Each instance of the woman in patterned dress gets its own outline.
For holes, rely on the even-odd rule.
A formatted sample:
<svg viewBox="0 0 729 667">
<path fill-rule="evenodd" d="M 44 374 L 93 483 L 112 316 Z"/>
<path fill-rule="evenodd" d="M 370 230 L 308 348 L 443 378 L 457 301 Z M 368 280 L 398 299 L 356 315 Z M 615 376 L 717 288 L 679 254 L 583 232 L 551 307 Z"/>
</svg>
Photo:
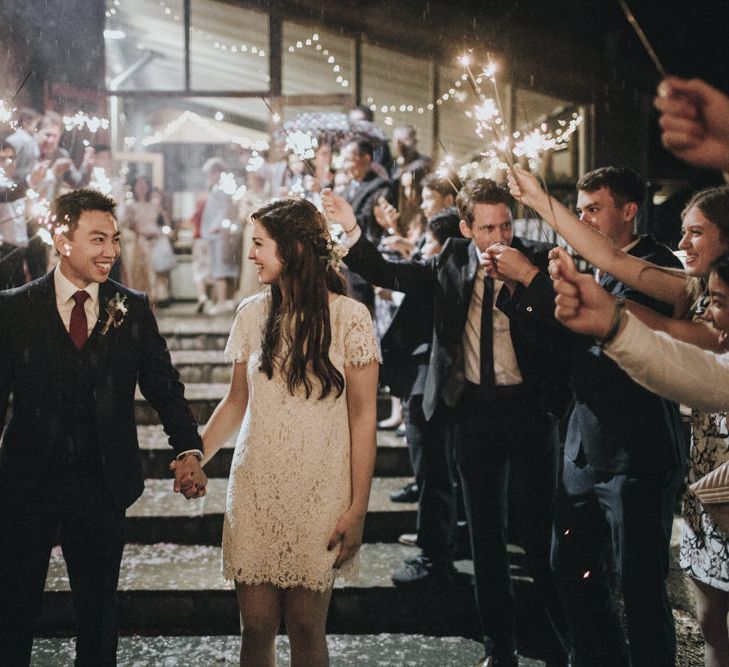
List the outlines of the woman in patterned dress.
<svg viewBox="0 0 729 667">
<path fill-rule="evenodd" d="M 726 337 L 719 338 L 705 316 L 709 300 L 707 282 L 712 263 L 729 251 L 729 186 L 709 188 L 695 193 L 682 212 L 683 237 L 678 247 L 685 252 L 685 272 L 669 270 L 623 252 L 601 233 L 578 220 L 563 206 L 543 192 L 534 176 L 517 167 L 509 176 L 512 195 L 533 208 L 582 256 L 598 268 L 643 293 L 675 306 L 675 318 L 668 318 L 631 302 L 627 308 L 652 329 L 662 331 L 679 340 L 719 353 L 726 352 Z M 720 531 L 693 495 L 687 494 L 684 500 L 684 521 L 680 551 L 680 564 L 692 582 L 697 604 L 697 615 L 705 640 L 706 665 L 726 665 L 729 660 L 729 636 L 727 629 L 729 602 L 729 539 Z M 709 413 L 694 411 L 692 418 L 692 439 L 689 457 L 689 482 L 696 481 L 729 458 L 729 436 L 725 412 Z"/>
<path fill-rule="evenodd" d="M 226 357 L 234 362 L 230 387 L 203 432 L 205 461 L 209 460 L 242 423 L 232 463 L 224 523 L 223 568 L 225 577 L 235 582 L 242 619 L 241 665 L 275 666 L 275 637 L 282 620 L 288 632 L 293 664 L 316 667 L 328 664 L 325 630 L 326 615 L 335 576 L 355 577 L 375 458 L 376 395 L 379 353 L 367 308 L 345 296 L 345 284 L 337 269 L 339 257 L 323 216 L 306 200 L 284 199 L 267 205 L 252 213 L 253 243 L 248 258 L 255 263 L 260 282 L 269 288 L 243 301 L 238 309 L 226 349 Z"/>
</svg>

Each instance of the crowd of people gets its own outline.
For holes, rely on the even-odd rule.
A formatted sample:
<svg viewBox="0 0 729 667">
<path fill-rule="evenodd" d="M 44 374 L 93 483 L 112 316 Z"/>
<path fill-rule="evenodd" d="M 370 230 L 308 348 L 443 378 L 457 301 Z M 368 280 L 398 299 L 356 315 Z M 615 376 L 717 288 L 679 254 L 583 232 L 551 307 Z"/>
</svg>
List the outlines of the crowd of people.
<svg viewBox="0 0 729 667">
<path fill-rule="evenodd" d="M 118 227 L 113 200 L 89 188 L 55 197 L 57 267 L 39 280 L 0 295 L 0 415 L 13 394 L 13 415 L 3 435 L 4 532 L 10 546 L 0 553 L 0 650 L 26 665 L 54 528 L 59 524 L 80 624 L 77 654 L 90 661 L 116 653 L 115 590 L 123 540 L 123 511 L 141 493 L 132 416 L 133 378 L 159 413 L 175 452 L 175 489 L 191 499 L 207 492 L 203 466 L 237 430 L 222 537 L 224 575 L 235 582 L 242 622 L 241 664 L 275 664 L 274 639 L 283 620 L 297 664 L 327 665 L 326 615 L 335 576 L 355 577 L 374 464 L 378 373 L 400 405 L 415 480 L 394 499 L 418 501 L 416 552 L 391 574 L 399 588 L 457 585 L 456 559 L 472 557 L 476 608 L 483 633 L 484 666 L 518 666 L 515 599 L 507 543 L 522 545 L 544 629 L 543 656 L 548 666 L 676 665 L 676 632 L 666 585 L 675 501 L 684 489 L 680 563 L 694 589 L 707 666 L 725 665 L 729 659 L 729 536 L 690 487 L 729 462 L 727 347 L 729 335 L 729 185 L 699 191 L 683 211 L 682 263 L 671 249 L 636 233 L 636 219 L 646 194 L 645 180 L 628 168 L 607 165 L 583 175 L 577 184 L 577 217 L 543 190 L 536 178 L 518 165 L 508 171 L 508 188 L 484 177 L 462 182 L 455 173 L 431 173 L 430 159 L 418 153 L 413 128 L 401 127 L 393 133 L 394 160 L 386 143 L 353 136 L 338 148 L 321 141 L 308 175 L 295 158 L 280 166 L 270 192 L 286 196 L 253 208 L 247 237 L 236 224 L 241 211 L 222 182 L 229 166 L 218 157 L 204 163 L 208 193 L 193 215 L 195 276 L 200 313 L 236 312 L 225 354 L 232 365 L 231 386 L 199 437 L 146 297 L 109 279 L 126 229 L 133 247 L 131 275 L 153 299 L 166 300 L 152 263 L 166 209 L 145 178 L 137 178 Z M 701 81 L 663 80 L 656 100 L 665 146 L 687 162 L 729 173 L 729 98 Z M 0 193 L 8 215 L 26 205 L 26 190 L 77 188 L 90 178 L 96 155 L 88 150 L 79 169 L 58 148 L 60 129 L 51 113 L 40 119 L 28 112 L 2 148 L 5 174 L 16 181 Z M 31 230 L 3 217 L 0 270 L 23 286 L 32 267 Z M 530 206 L 594 271 L 580 274 L 566 250 L 514 235 L 515 203 Z M 244 251 L 263 289 L 237 303 Z M 34 460 L 57 452 L 48 474 L 31 473 L 23 442 L 39 443 Z M 53 350 L 55 373 L 39 396 L 32 392 L 46 357 L 30 350 Z M 692 407 L 690 448 L 685 441 L 678 403 Z M 105 536 L 106 548 L 90 551 L 82 542 L 95 532 Z M 98 438 L 98 423 L 119 425 L 109 443 Z M 109 338 L 116 337 L 117 360 L 104 367 Z M 43 492 L 29 500 L 25 479 L 38 479 Z M 40 326 L 56 304 L 59 327 Z M 346 256 L 333 237 L 329 224 L 339 225 Z M 333 168 L 334 149 L 341 149 L 342 171 Z"/>
</svg>

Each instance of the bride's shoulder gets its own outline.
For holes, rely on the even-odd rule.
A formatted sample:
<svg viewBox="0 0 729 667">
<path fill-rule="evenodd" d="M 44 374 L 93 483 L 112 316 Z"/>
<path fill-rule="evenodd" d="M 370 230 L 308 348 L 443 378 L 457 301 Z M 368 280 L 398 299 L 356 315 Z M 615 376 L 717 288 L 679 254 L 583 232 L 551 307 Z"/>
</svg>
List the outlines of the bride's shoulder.
<svg viewBox="0 0 729 667">
<path fill-rule="evenodd" d="M 245 298 L 240 302 L 236 310 L 236 315 L 246 314 L 265 309 L 266 305 L 268 302 L 268 295 L 267 291 L 262 291 Z"/>
</svg>

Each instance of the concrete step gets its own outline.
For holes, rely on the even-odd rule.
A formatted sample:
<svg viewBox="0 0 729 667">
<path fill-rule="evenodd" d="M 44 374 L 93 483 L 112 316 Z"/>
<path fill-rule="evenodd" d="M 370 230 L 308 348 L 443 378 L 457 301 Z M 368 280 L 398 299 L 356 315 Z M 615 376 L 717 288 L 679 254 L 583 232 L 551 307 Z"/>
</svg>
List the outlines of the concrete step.
<svg viewBox="0 0 729 667">
<path fill-rule="evenodd" d="M 222 540 L 222 528 L 226 499 L 228 479 L 210 479 L 207 496 L 199 499 L 187 500 L 181 495 L 172 492 L 172 480 L 162 479 L 145 481 L 145 492 L 127 512 L 127 540 L 134 543 L 153 544 L 160 542 L 173 542 L 177 544 L 188 544 L 219 545 Z M 416 504 L 392 503 L 389 499 L 390 492 L 402 487 L 409 478 L 374 478 L 365 526 L 364 541 L 369 542 L 395 542 L 400 534 L 415 531 L 416 521 Z"/>
<path fill-rule="evenodd" d="M 125 634 L 236 634 L 239 629 L 237 604 L 231 583 L 224 581 L 220 573 L 221 547 L 162 544 L 150 545 L 128 544 L 125 550 L 119 582 L 121 626 Z M 417 551 L 397 544 L 363 544 L 361 552 L 361 577 L 356 583 L 336 582 L 329 615 L 328 631 L 332 633 L 376 634 L 383 632 L 478 638 L 479 633 L 471 582 L 472 566 L 470 560 L 455 563 L 460 573 L 455 583 L 446 586 L 425 588 L 396 588 L 391 584 L 390 574 Z M 43 617 L 40 626 L 39 636 L 61 636 L 72 631 L 74 626 L 72 604 L 66 571 L 60 551 L 57 547 L 52 554 L 46 586 Z M 535 617 L 535 604 L 531 582 L 522 569 L 523 553 L 512 548 L 512 572 L 517 598 L 520 633 L 525 645 L 533 647 L 540 641 L 540 620 Z"/>
<path fill-rule="evenodd" d="M 327 636 L 331 667 L 373 666 L 386 667 L 402 667 L 406 665 L 417 665 L 425 667 L 461 667 L 473 665 L 482 657 L 483 649 L 480 643 L 461 637 L 436 637 L 420 635 L 386 634 L 368 635 L 338 635 Z M 239 666 L 240 635 L 224 636 L 169 637 L 122 637 L 119 642 L 118 667 L 155 666 L 173 667 L 192 665 L 201 667 L 218 666 Z M 32 667 L 72 667 L 75 641 L 67 638 L 41 638 L 34 643 Z M 276 641 L 277 664 L 289 665 L 290 656 L 288 639 L 281 634 Z M 520 662 L 520 667 L 541 667 L 544 663 L 524 657 Z"/>
<path fill-rule="evenodd" d="M 228 388 L 228 383 L 206 383 L 190 383 L 185 385 L 185 396 L 198 423 L 206 423 L 217 405 L 224 396 Z M 138 387 L 135 394 L 135 418 L 138 425 L 160 424 L 157 413 L 142 395 Z M 390 398 L 383 394 L 379 394 L 377 402 L 377 419 L 382 420 L 388 417 L 390 413 Z"/>
<path fill-rule="evenodd" d="M 168 467 L 172 456 L 172 451 L 161 425 L 138 426 L 137 430 L 141 453 L 145 478 L 169 478 L 171 474 Z M 404 439 L 398 437 L 391 431 L 377 431 L 377 456 L 375 468 L 375 476 L 404 477 L 412 474 L 408 451 Z M 235 439 L 231 439 L 206 466 L 205 471 L 209 478 L 228 477 L 234 448 Z"/>
</svg>

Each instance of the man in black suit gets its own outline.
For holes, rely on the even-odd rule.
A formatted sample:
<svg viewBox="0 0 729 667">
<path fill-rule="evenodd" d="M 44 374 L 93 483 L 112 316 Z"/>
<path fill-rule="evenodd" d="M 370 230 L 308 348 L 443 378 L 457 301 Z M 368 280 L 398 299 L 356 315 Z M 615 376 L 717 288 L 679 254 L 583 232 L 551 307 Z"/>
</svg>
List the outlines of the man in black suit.
<svg viewBox="0 0 729 667">
<path fill-rule="evenodd" d="M 142 493 L 144 486 L 134 415 L 135 384 L 158 412 L 178 460 L 175 465 L 175 488 L 191 498 L 204 494 L 206 479 L 200 467 L 201 445 L 196 424 L 145 295 L 107 279 L 120 250 L 114 200 L 92 190 L 80 190 L 61 196 L 54 203 L 54 241 L 61 261 L 53 272 L 20 288 L 0 293 L 0 413 L 4 427 L 0 452 L 0 533 L 4 539 L 0 554 L 0 657 L 3 665 L 26 666 L 30 661 L 34 624 L 40 612 L 51 548 L 60 540 L 69 575 L 78 628 L 76 665 L 116 665 L 117 627 L 116 590 L 124 542 L 125 511 Z M 10 394 L 13 400 L 9 420 L 5 423 Z"/>
<path fill-rule="evenodd" d="M 488 665 L 518 665 L 515 636 L 515 605 L 506 546 L 507 487 L 513 504 L 512 512 L 542 607 L 547 616 L 550 638 L 548 665 L 566 664 L 567 654 L 562 633 L 565 624 L 549 567 L 549 552 L 557 455 L 556 413 L 564 406 L 564 388 L 551 363 L 559 340 L 540 331 L 517 313 L 516 306 L 537 307 L 523 302 L 524 287 L 515 283 L 499 283 L 484 274 L 481 254 L 495 242 L 510 245 L 526 255 L 544 271 L 549 246 L 513 237 L 510 194 L 488 178 L 468 182 L 456 198 L 464 239 L 450 239 L 440 254 L 423 263 L 386 261 L 364 237 L 351 217 L 342 216 L 341 199 L 323 197 L 329 217 L 341 221 L 351 245 L 346 263 L 376 285 L 401 291 L 430 290 L 434 321 L 433 339 L 423 399 L 424 417 L 432 419 L 440 400 L 456 411 L 456 450 L 472 544 L 477 601 Z"/>
<path fill-rule="evenodd" d="M 575 397 L 565 442 L 563 482 L 555 514 L 553 565 L 562 591 L 575 646 L 575 664 L 602 667 L 626 665 L 674 665 L 676 645 L 673 617 L 665 586 L 669 563 L 669 550 L 674 502 L 685 471 L 686 449 L 682 442 L 678 406 L 638 386 L 587 337 L 568 334 L 572 347 L 571 379 Z M 645 186 L 638 174 L 627 168 L 603 167 L 587 174 L 578 182 L 578 210 L 581 220 L 602 232 L 626 252 L 662 266 L 680 268 L 680 262 L 669 249 L 648 236 L 635 235 L 635 218 L 645 197 Z M 635 308 L 648 307 L 670 317 L 671 307 L 641 294 L 607 274 L 596 273 L 596 280 L 612 294 L 630 300 Z M 515 253 L 494 251 L 500 276 L 512 276 L 524 273 L 523 259 Z M 539 300 L 538 293 L 549 294 L 553 291 L 543 275 L 530 284 L 531 299 Z M 626 645 L 615 601 L 622 589 L 630 648 Z M 532 310 L 529 314 L 553 326 L 553 308 L 543 311 Z"/>
</svg>

